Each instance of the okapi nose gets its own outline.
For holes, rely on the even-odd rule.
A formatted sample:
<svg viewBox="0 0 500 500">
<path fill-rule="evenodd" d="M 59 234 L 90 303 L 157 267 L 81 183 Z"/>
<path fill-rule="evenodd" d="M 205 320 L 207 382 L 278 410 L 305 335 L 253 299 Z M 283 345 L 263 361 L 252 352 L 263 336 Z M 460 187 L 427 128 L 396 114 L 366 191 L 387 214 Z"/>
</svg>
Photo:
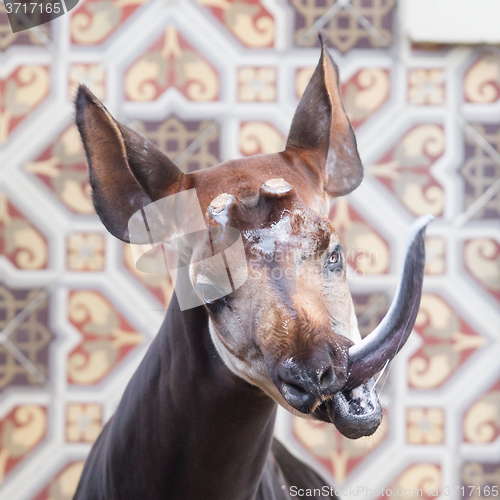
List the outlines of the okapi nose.
<svg viewBox="0 0 500 500">
<path fill-rule="evenodd" d="M 277 370 L 277 382 L 278 388 L 288 403 L 296 409 L 304 413 L 309 413 L 317 403 L 319 399 L 323 399 L 329 397 L 342 388 L 346 380 L 346 376 L 342 370 L 337 373 L 329 355 L 325 355 L 304 361 L 296 361 L 288 359 L 280 363 Z"/>
</svg>

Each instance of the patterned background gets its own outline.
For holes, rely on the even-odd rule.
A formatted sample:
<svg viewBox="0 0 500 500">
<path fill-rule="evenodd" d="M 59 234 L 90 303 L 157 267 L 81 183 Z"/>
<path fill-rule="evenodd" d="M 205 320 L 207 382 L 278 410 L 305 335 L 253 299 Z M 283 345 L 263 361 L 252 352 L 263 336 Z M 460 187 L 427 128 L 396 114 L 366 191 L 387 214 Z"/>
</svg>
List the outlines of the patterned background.
<svg viewBox="0 0 500 500">
<path fill-rule="evenodd" d="M 72 97 L 77 82 L 85 82 L 105 103 L 116 117 L 146 135 L 186 171 L 206 168 L 228 158 L 277 151 L 282 148 L 296 104 L 319 57 L 315 32 L 322 26 L 340 69 L 345 106 L 355 128 L 367 174 L 361 188 L 332 206 L 331 217 L 348 248 L 352 289 L 363 334 L 369 332 L 385 313 L 397 283 L 407 228 L 418 215 L 431 212 L 437 219 L 428 230 L 425 292 L 413 336 L 379 383 L 386 416 L 380 430 L 371 438 L 350 442 L 331 428 L 279 413 L 277 432 L 295 452 L 338 486 L 426 488 L 500 485 L 500 193 L 500 47 L 413 45 L 401 30 L 401 9 L 394 0 L 84 0 L 71 13 L 48 25 L 16 34 L 11 32 L 2 3 L 0 13 L 0 500 L 70 500 L 90 445 L 115 409 L 120 395 L 157 330 L 172 292 L 172 284 L 162 277 L 135 271 L 129 248 L 106 233 L 91 207 L 84 155 L 72 122 Z M 460 491 L 445 498 L 462 498 Z"/>
</svg>

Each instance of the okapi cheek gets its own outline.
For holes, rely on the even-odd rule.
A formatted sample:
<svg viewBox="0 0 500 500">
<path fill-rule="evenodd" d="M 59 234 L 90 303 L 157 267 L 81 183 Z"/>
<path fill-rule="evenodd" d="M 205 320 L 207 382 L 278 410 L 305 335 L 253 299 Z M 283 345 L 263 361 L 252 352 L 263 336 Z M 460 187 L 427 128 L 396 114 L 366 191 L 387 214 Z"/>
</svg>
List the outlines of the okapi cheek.
<svg viewBox="0 0 500 500">
<path fill-rule="evenodd" d="M 216 329 L 212 320 L 210 318 L 209 323 L 210 335 L 218 353 L 225 365 L 233 374 L 262 390 L 270 398 L 289 412 L 302 418 L 312 420 L 315 418 L 312 414 L 305 414 L 297 410 L 288 404 L 272 380 L 266 365 L 264 358 L 260 355 L 253 356 L 248 359 L 241 359 L 230 352 L 221 340 L 221 335 Z"/>
<path fill-rule="evenodd" d="M 209 331 L 213 342 L 219 355 L 226 366 L 232 373 L 249 383 L 258 387 L 275 400 L 281 396 L 278 390 L 272 381 L 265 364 L 264 357 L 255 349 L 252 353 L 249 349 L 246 356 L 242 358 L 234 353 L 233 349 L 228 348 L 227 344 L 222 340 L 223 336 L 216 329 L 213 321 L 209 318 Z"/>
</svg>

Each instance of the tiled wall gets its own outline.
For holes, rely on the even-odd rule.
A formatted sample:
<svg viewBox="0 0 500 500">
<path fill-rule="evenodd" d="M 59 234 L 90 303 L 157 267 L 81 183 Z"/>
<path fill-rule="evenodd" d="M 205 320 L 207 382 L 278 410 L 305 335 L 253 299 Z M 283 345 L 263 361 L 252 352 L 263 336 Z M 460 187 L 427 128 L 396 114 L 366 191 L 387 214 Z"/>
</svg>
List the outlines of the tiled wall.
<svg viewBox="0 0 500 500">
<path fill-rule="evenodd" d="M 406 488 L 440 489 L 445 498 L 480 498 L 477 490 L 457 491 L 454 487 L 500 485 L 500 181 L 500 51 L 499 47 L 414 46 L 401 30 L 401 6 L 394 0 L 169 0 L 82 0 L 72 14 L 30 31 L 12 35 L 2 3 L 0 7 L 0 413 L 0 500 L 70 500 L 85 456 L 157 330 L 172 292 L 172 283 L 160 275 L 143 274 L 135 270 L 129 249 L 106 233 L 91 207 L 84 156 L 72 120 L 72 97 L 77 81 L 86 83 L 118 119 L 139 130 L 187 171 L 208 167 L 229 158 L 281 149 L 297 102 L 319 57 L 316 30 L 322 26 L 340 70 L 345 106 L 356 132 L 367 175 L 361 187 L 332 206 L 331 217 L 348 249 L 352 289 L 363 334 L 371 331 L 386 311 L 397 282 L 407 228 L 418 215 L 432 213 L 437 219 L 428 229 L 425 291 L 413 336 L 379 382 L 379 390 L 387 418 L 373 438 L 348 441 L 331 428 L 280 413 L 277 432 L 292 449 L 340 487 L 370 487 L 357 498 L 378 498 L 380 488 Z"/>
</svg>

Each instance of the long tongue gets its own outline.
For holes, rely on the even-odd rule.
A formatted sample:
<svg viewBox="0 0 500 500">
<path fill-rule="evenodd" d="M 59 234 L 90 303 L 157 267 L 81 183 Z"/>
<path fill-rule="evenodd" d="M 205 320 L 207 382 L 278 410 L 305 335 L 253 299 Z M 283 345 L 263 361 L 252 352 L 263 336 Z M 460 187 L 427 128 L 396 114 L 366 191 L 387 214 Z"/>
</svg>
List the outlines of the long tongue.
<svg viewBox="0 0 500 500">
<path fill-rule="evenodd" d="M 354 388 L 367 381 L 398 353 L 407 340 L 412 330 L 418 311 L 421 298 L 425 259 L 425 252 L 424 239 L 426 226 L 435 218 L 431 215 L 425 215 L 416 220 L 410 229 L 402 276 L 394 299 L 388 312 L 378 327 L 360 342 L 352 346 L 349 351 L 350 374 L 346 384 L 347 388 Z"/>
</svg>

